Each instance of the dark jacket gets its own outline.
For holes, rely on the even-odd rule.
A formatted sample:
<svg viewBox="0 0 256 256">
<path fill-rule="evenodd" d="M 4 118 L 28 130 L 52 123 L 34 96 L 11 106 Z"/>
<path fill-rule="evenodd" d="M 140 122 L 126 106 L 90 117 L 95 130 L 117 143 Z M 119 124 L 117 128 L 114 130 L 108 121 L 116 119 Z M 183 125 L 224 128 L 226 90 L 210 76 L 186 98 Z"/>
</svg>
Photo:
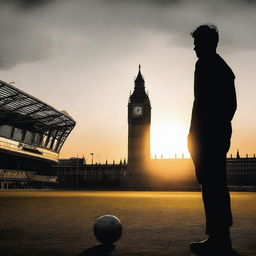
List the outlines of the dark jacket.
<svg viewBox="0 0 256 256">
<path fill-rule="evenodd" d="M 230 68 L 222 58 L 217 54 L 205 58 L 200 58 L 196 64 L 194 78 L 194 99 L 189 137 L 189 148 L 190 152 L 199 154 L 203 151 L 220 149 L 227 151 L 230 144 L 230 139 L 232 131 L 231 126 L 231 121 L 237 108 L 236 95 L 234 83 L 235 76 Z"/>
</svg>

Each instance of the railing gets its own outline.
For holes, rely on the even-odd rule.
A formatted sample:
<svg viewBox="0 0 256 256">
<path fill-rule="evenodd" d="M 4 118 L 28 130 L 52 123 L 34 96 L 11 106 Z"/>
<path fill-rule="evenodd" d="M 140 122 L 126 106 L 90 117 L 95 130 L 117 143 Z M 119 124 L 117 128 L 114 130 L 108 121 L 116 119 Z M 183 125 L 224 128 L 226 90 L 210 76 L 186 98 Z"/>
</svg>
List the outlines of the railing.
<svg viewBox="0 0 256 256">
<path fill-rule="evenodd" d="M 29 181 L 42 182 L 53 183 L 57 183 L 57 177 L 55 176 L 49 176 L 39 175 L 35 172 L 31 171 L 13 170 L 8 170 L 0 169 L 0 181 Z"/>
</svg>

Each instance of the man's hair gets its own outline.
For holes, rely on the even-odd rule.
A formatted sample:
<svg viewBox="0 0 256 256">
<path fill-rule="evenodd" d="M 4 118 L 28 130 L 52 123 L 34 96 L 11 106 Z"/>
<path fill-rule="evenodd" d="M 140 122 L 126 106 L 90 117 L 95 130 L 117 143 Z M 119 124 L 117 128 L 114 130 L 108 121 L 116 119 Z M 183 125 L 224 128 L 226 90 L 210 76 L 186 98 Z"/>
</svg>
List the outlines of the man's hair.
<svg viewBox="0 0 256 256">
<path fill-rule="evenodd" d="M 216 49 L 219 39 L 218 29 L 215 25 L 211 24 L 205 24 L 198 26 L 192 33 L 191 31 L 191 36 L 196 40 L 204 43 L 210 46 L 211 47 L 215 47 Z"/>
</svg>

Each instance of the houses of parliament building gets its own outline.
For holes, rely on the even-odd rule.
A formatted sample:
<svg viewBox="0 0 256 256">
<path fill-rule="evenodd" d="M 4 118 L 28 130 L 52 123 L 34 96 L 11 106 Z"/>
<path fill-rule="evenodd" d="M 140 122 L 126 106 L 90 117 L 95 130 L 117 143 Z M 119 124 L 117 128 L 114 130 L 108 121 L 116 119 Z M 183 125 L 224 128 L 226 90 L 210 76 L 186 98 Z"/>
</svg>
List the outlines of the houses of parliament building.
<svg viewBox="0 0 256 256">
<path fill-rule="evenodd" d="M 87 188 L 109 188 L 132 189 L 162 189 L 173 190 L 177 189 L 194 190 L 199 188 L 195 178 L 193 162 L 190 158 L 172 159 L 152 159 L 150 156 L 150 135 L 151 113 L 151 105 L 149 97 L 145 90 L 145 82 L 141 72 L 141 67 L 139 66 L 138 74 L 134 82 L 134 89 L 129 98 L 128 107 L 128 161 L 124 160 L 119 163 L 104 163 L 86 164 L 85 159 L 81 158 L 60 159 L 59 164 L 55 166 L 55 173 L 58 178 L 60 186 L 66 187 Z M 256 157 L 240 157 L 239 152 L 236 157 L 227 158 L 227 171 L 228 183 L 230 187 L 248 188 L 256 186 Z"/>
<path fill-rule="evenodd" d="M 0 101 L 0 108 L 2 124 L 0 128 L 0 149 L 1 153 L 0 180 L 0 189 L 54 188 L 99 189 L 158 190 L 196 190 L 200 189 L 195 177 L 193 162 L 190 158 L 160 159 L 151 159 L 150 154 L 151 105 L 149 97 L 145 90 L 145 83 L 140 67 L 134 83 L 134 90 L 129 97 L 128 106 L 128 159 L 122 160 L 118 163 L 111 162 L 87 164 L 84 158 L 59 159 L 58 155 L 65 140 L 76 124 L 74 120 L 65 112 L 61 112 L 45 103 L 9 84 L 0 81 L 1 96 Z M 236 157 L 227 158 L 227 175 L 230 188 L 249 189 L 256 189 L 256 157 L 240 157 L 238 151 Z"/>
</svg>

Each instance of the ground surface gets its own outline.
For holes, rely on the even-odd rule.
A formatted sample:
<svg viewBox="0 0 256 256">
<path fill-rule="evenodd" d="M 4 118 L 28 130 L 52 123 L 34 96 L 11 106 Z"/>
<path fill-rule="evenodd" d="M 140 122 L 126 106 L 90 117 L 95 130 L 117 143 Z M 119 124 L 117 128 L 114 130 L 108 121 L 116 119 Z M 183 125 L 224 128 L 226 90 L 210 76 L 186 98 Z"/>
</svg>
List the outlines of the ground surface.
<svg viewBox="0 0 256 256">
<path fill-rule="evenodd" d="M 110 255 L 117 256 L 131 256 L 191 256 L 188 247 L 190 241 L 204 238 L 204 216 L 200 193 L 196 192 L 82 192 L 52 191 L 0 191 L 0 254 L 5 256 L 16 255 L 33 256 L 31 255 L 68 256 L 88 255 L 88 249 L 98 244 L 93 235 L 92 228 L 95 220 L 101 215 L 110 214 L 116 215 L 123 223 L 123 235 L 116 245 L 115 249 Z M 234 192 L 231 194 L 234 219 L 234 225 L 232 229 L 233 247 L 244 256 L 256 256 L 256 193 Z"/>
</svg>

